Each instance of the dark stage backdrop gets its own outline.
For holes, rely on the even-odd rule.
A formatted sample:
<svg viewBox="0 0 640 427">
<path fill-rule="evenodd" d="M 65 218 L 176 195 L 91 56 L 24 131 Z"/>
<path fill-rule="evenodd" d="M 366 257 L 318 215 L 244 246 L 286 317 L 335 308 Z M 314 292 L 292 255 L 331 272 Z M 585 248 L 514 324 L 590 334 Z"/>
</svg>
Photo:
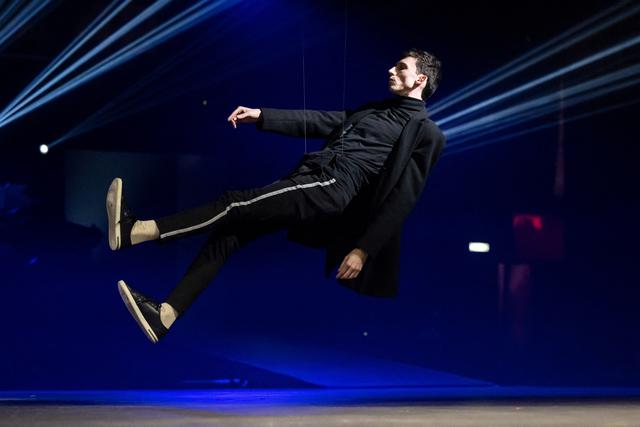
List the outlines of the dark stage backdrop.
<svg viewBox="0 0 640 427">
<path fill-rule="evenodd" d="M 108 250 L 104 196 L 112 177 L 123 176 L 129 204 L 141 218 L 153 218 L 209 201 L 227 190 L 263 186 L 285 175 L 305 152 L 322 148 L 322 141 L 306 141 L 261 133 L 249 124 L 234 130 L 224 120 L 236 106 L 325 109 L 335 110 L 386 97 L 387 72 L 405 48 L 415 46 L 434 52 L 444 63 L 442 85 L 428 106 L 609 6 L 609 2 L 589 1 L 579 7 L 555 2 L 469 5 L 465 2 L 368 2 L 351 0 L 345 1 L 308 2 L 280 1 L 241 2 L 114 70 L 0 129 L 0 310 L 0 389 L 64 388 L 247 387 L 523 384 L 534 385 L 640 385 L 639 284 L 637 276 L 639 195 L 637 104 L 548 128 L 462 153 L 445 155 L 435 169 L 420 202 L 405 224 L 399 297 L 388 300 L 360 296 L 323 276 L 323 253 L 287 242 L 283 232 L 262 238 L 236 254 L 165 340 L 154 346 L 144 338 L 122 304 L 115 285 L 119 279 L 161 301 L 171 291 L 204 240 L 201 236 L 166 245 L 147 244 L 117 253 Z M 0 52 L 2 109 L 108 4 L 61 1 Z M 622 26 L 607 38 L 583 45 L 537 71 L 525 71 L 521 84 L 618 41 L 627 27 Z M 586 105 L 586 112 L 638 97 L 636 86 Z M 559 137 L 563 142 L 563 195 L 557 195 Z M 469 253 L 470 241 L 490 242 L 491 253 Z M 602 67 L 566 81 L 567 85 L 611 71 Z M 69 135 L 44 157 L 37 148 Z M 506 83 L 486 93 L 486 98 L 510 88 Z M 637 49 L 617 62 L 637 61 Z M 560 117 L 557 110 L 546 117 L 552 122 Z"/>
</svg>

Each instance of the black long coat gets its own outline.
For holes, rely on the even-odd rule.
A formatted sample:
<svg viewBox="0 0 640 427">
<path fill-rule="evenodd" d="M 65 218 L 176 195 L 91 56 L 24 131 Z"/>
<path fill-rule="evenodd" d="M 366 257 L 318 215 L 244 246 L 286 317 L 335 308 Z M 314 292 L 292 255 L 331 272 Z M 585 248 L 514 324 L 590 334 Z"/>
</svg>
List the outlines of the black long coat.
<svg viewBox="0 0 640 427">
<path fill-rule="evenodd" d="M 425 109 L 410 119 L 387 159 L 380 174 L 372 184 L 353 199 L 343 214 L 333 222 L 310 227 L 291 229 L 288 239 L 309 246 L 326 248 L 325 272 L 328 276 L 351 250 L 358 247 L 367 253 L 368 257 L 358 277 L 349 280 L 339 279 L 341 284 L 363 294 L 382 297 L 391 297 L 397 295 L 402 224 L 415 205 L 425 185 L 429 172 L 438 159 L 445 144 L 445 136 L 428 116 Z M 371 103 L 363 106 L 354 111 L 340 112 L 335 111 L 287 110 L 263 108 L 258 129 L 293 136 L 325 139 L 330 142 L 366 115 L 384 107 L 384 103 Z"/>
</svg>

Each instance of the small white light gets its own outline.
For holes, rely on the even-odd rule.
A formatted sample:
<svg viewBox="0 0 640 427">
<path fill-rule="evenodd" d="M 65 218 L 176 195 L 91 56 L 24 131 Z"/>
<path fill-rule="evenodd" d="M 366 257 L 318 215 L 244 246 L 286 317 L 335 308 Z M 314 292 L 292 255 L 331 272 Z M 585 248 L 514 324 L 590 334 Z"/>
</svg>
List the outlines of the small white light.
<svg viewBox="0 0 640 427">
<path fill-rule="evenodd" d="M 490 247 L 489 243 L 481 242 L 469 242 L 469 243 L 468 247 L 470 252 L 473 252 L 486 253 L 490 251 Z"/>
<path fill-rule="evenodd" d="M 40 152 L 43 154 L 47 154 L 49 150 L 49 147 L 47 145 L 43 144 L 41 145 L 40 146 Z"/>
<path fill-rule="evenodd" d="M 368 332 L 366 331 L 365 331 L 363 332 L 363 336 L 366 336 L 364 337 L 368 336 Z"/>
<path fill-rule="evenodd" d="M 208 103 L 206 99 L 202 101 L 202 105 L 205 106 L 207 106 Z"/>
</svg>

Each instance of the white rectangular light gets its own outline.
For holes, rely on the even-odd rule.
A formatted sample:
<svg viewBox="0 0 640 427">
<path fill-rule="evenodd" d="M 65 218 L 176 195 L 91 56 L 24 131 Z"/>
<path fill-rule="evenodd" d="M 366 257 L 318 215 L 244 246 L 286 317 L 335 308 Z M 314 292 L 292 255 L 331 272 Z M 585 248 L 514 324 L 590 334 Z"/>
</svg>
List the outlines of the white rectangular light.
<svg viewBox="0 0 640 427">
<path fill-rule="evenodd" d="M 468 247 L 470 252 L 476 252 L 485 253 L 490 251 L 490 247 L 489 243 L 481 242 L 469 242 L 469 243 Z"/>
</svg>

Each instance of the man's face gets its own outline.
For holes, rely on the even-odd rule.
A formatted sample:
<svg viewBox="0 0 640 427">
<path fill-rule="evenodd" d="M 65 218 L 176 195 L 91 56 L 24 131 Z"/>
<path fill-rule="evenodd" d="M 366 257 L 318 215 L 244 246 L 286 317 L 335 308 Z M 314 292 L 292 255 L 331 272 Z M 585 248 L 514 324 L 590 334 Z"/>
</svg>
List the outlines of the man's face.
<svg viewBox="0 0 640 427">
<path fill-rule="evenodd" d="M 414 89 L 426 81 L 427 76 L 418 73 L 416 67 L 416 58 L 410 57 L 405 57 L 399 61 L 392 67 L 388 71 L 389 75 L 389 79 L 388 83 L 390 92 L 399 95 L 406 96 Z"/>
</svg>

